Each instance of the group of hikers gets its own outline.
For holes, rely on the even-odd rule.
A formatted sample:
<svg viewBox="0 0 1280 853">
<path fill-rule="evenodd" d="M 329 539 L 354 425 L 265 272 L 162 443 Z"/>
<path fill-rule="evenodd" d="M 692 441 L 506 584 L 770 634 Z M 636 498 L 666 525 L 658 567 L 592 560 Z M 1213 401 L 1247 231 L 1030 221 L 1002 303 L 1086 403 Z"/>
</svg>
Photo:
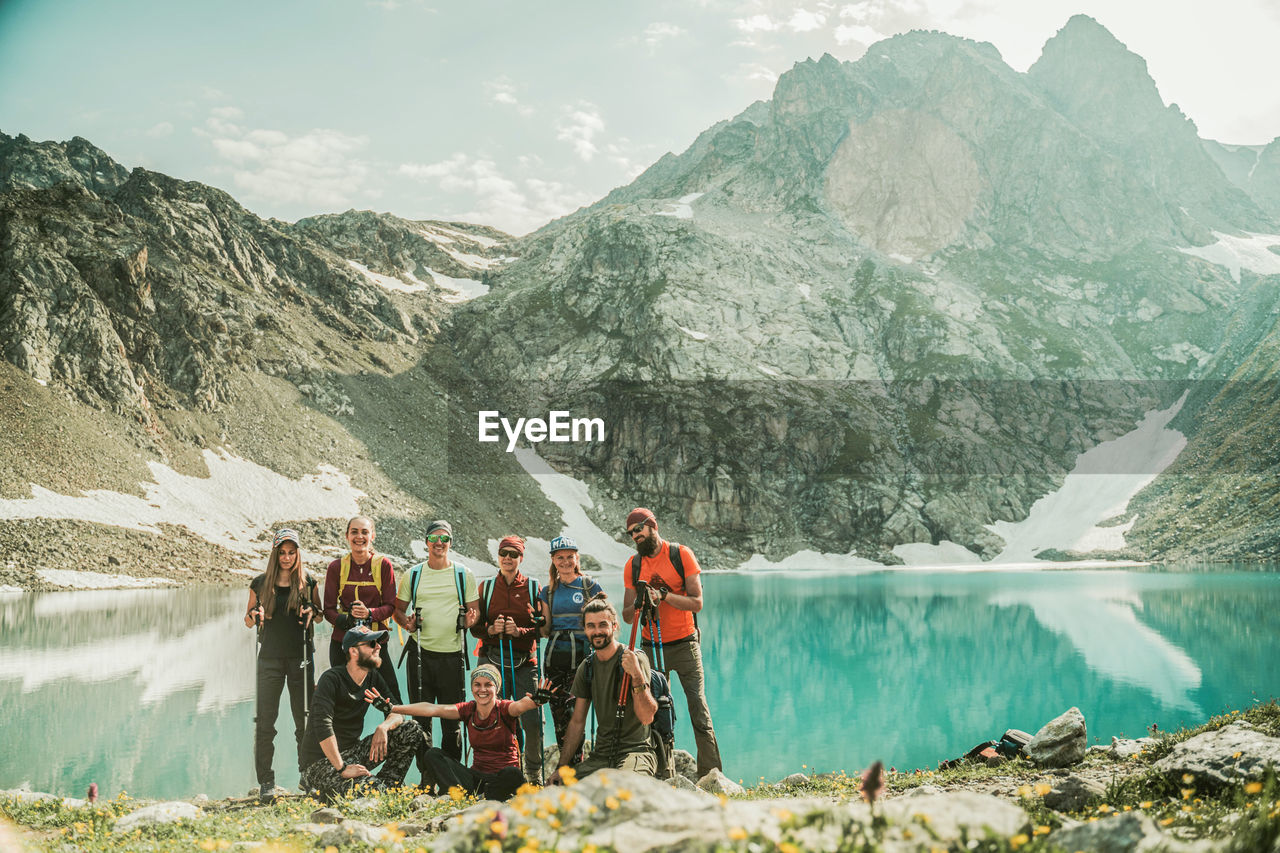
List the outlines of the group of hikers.
<svg viewBox="0 0 1280 853">
<path fill-rule="evenodd" d="M 696 741 L 698 777 L 722 766 L 706 698 L 696 613 L 704 606 L 699 565 L 690 548 L 661 539 L 653 512 L 639 507 L 627 516 L 625 528 L 637 552 L 622 569 L 625 592 L 621 616 L 596 581 L 582 573 L 577 543 L 564 535 L 551 541 L 549 581 L 544 587 L 521 571 L 526 543 L 520 536 L 505 536 L 498 544 L 498 575 L 482 584 L 450 553 L 453 531 L 449 521 L 435 520 L 426 527 L 427 560 L 398 573 L 389 557 L 374 551 L 375 525 L 370 517 L 351 518 L 344 533 L 349 551 L 329 564 L 322 586 L 303 568 L 298 532 L 287 528 L 276 532 L 265 572 L 252 580 L 244 623 L 258 632 L 255 767 L 262 801 L 277 796 L 273 766 L 275 728 L 281 693 L 288 685 L 303 792 L 330 799 L 363 784 L 377 789 L 401 785 L 415 758 L 423 786 L 440 795 L 456 788 L 491 799 L 508 799 L 522 784 L 557 784 L 568 766 L 580 777 L 609 766 L 656 775 L 670 772 L 671 724 L 669 673 L 679 675 Z M 311 631 L 320 618 L 332 624 L 328 669 L 315 679 Z M 542 706 L 550 708 L 559 756 L 557 768 L 544 774 Z M 399 659 L 408 693 L 404 695 L 388 646 L 391 621 L 409 633 Z M 594 709 L 594 739 L 589 757 L 584 754 L 588 719 Z M 383 716 L 371 735 L 363 735 L 367 715 Z M 433 747 L 431 718 L 440 719 L 441 743 Z M 617 638 L 622 621 L 632 626 L 628 645 Z M 463 765 L 463 724 L 473 761 Z M 479 642 L 473 667 L 467 635 Z"/>
</svg>

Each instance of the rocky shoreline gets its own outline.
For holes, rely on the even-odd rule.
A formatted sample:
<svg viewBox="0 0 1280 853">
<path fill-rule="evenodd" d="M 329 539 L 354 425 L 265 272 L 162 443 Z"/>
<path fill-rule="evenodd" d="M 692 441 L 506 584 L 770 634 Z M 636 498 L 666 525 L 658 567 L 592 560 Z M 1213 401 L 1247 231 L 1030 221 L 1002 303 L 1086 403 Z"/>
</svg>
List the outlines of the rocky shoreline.
<svg viewBox="0 0 1280 853">
<path fill-rule="evenodd" d="M 1274 702 L 1216 717 L 1199 728 L 1086 748 L 1084 718 L 1074 708 L 1044 726 L 1017 759 L 974 758 L 947 770 L 884 774 L 882 784 L 841 774 L 801 775 L 745 789 L 716 772 L 693 783 L 691 757 L 679 755 L 677 777 L 666 782 L 619 771 L 606 771 L 564 787 L 526 790 L 507 804 L 422 795 L 417 788 L 340 800 L 328 806 L 294 794 L 262 806 L 255 798 L 161 802 L 132 801 L 125 796 L 97 803 L 32 792 L 0 792 L 0 813 L 18 826 L 3 828 L 23 850 L 180 850 L 473 851 L 480 853 L 559 851 L 780 851 L 1109 851 L 1280 851 L 1280 707 Z"/>
</svg>

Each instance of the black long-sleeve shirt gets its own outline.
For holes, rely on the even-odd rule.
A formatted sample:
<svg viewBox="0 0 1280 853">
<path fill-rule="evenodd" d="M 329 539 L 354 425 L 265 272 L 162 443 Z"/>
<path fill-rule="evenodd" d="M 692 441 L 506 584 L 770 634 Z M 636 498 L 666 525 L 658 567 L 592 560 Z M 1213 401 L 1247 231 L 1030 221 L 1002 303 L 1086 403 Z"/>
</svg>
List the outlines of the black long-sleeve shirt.
<svg viewBox="0 0 1280 853">
<path fill-rule="evenodd" d="M 309 726 L 303 742 L 302 761 L 304 767 L 316 761 L 326 758 L 319 743 L 335 734 L 340 752 L 359 742 L 363 734 L 365 714 L 372 707 L 364 700 L 364 689 L 373 687 L 383 696 L 391 695 L 386 683 L 378 671 L 370 669 L 362 685 L 353 681 L 345 666 L 327 669 L 319 678 L 313 698 Z"/>
</svg>

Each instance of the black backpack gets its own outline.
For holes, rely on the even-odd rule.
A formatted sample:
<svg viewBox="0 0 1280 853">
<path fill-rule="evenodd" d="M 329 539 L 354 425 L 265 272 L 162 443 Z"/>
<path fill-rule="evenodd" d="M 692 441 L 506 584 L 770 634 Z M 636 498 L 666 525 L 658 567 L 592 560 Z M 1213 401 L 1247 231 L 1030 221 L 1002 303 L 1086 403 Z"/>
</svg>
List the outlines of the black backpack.
<svg viewBox="0 0 1280 853">
<path fill-rule="evenodd" d="M 675 719 L 673 697 L 668 679 L 664 673 L 651 666 L 650 681 L 650 691 L 659 706 L 650 728 L 668 742 L 673 739 Z M 582 665 L 587 665 L 585 677 L 588 688 L 593 684 L 593 666 L 588 665 L 595 656 L 594 652 L 584 660 Z"/>
</svg>

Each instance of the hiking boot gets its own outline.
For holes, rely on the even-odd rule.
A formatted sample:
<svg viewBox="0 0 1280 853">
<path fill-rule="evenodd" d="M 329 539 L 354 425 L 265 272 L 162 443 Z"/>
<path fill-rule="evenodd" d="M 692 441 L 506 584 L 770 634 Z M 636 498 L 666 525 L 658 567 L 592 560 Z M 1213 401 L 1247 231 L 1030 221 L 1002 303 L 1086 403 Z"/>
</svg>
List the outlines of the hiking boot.
<svg viewBox="0 0 1280 853">
<path fill-rule="evenodd" d="M 283 790 L 277 788 L 274 783 L 264 783 L 260 785 L 259 798 L 260 802 L 267 804 L 273 803 L 278 795 Z"/>
</svg>

